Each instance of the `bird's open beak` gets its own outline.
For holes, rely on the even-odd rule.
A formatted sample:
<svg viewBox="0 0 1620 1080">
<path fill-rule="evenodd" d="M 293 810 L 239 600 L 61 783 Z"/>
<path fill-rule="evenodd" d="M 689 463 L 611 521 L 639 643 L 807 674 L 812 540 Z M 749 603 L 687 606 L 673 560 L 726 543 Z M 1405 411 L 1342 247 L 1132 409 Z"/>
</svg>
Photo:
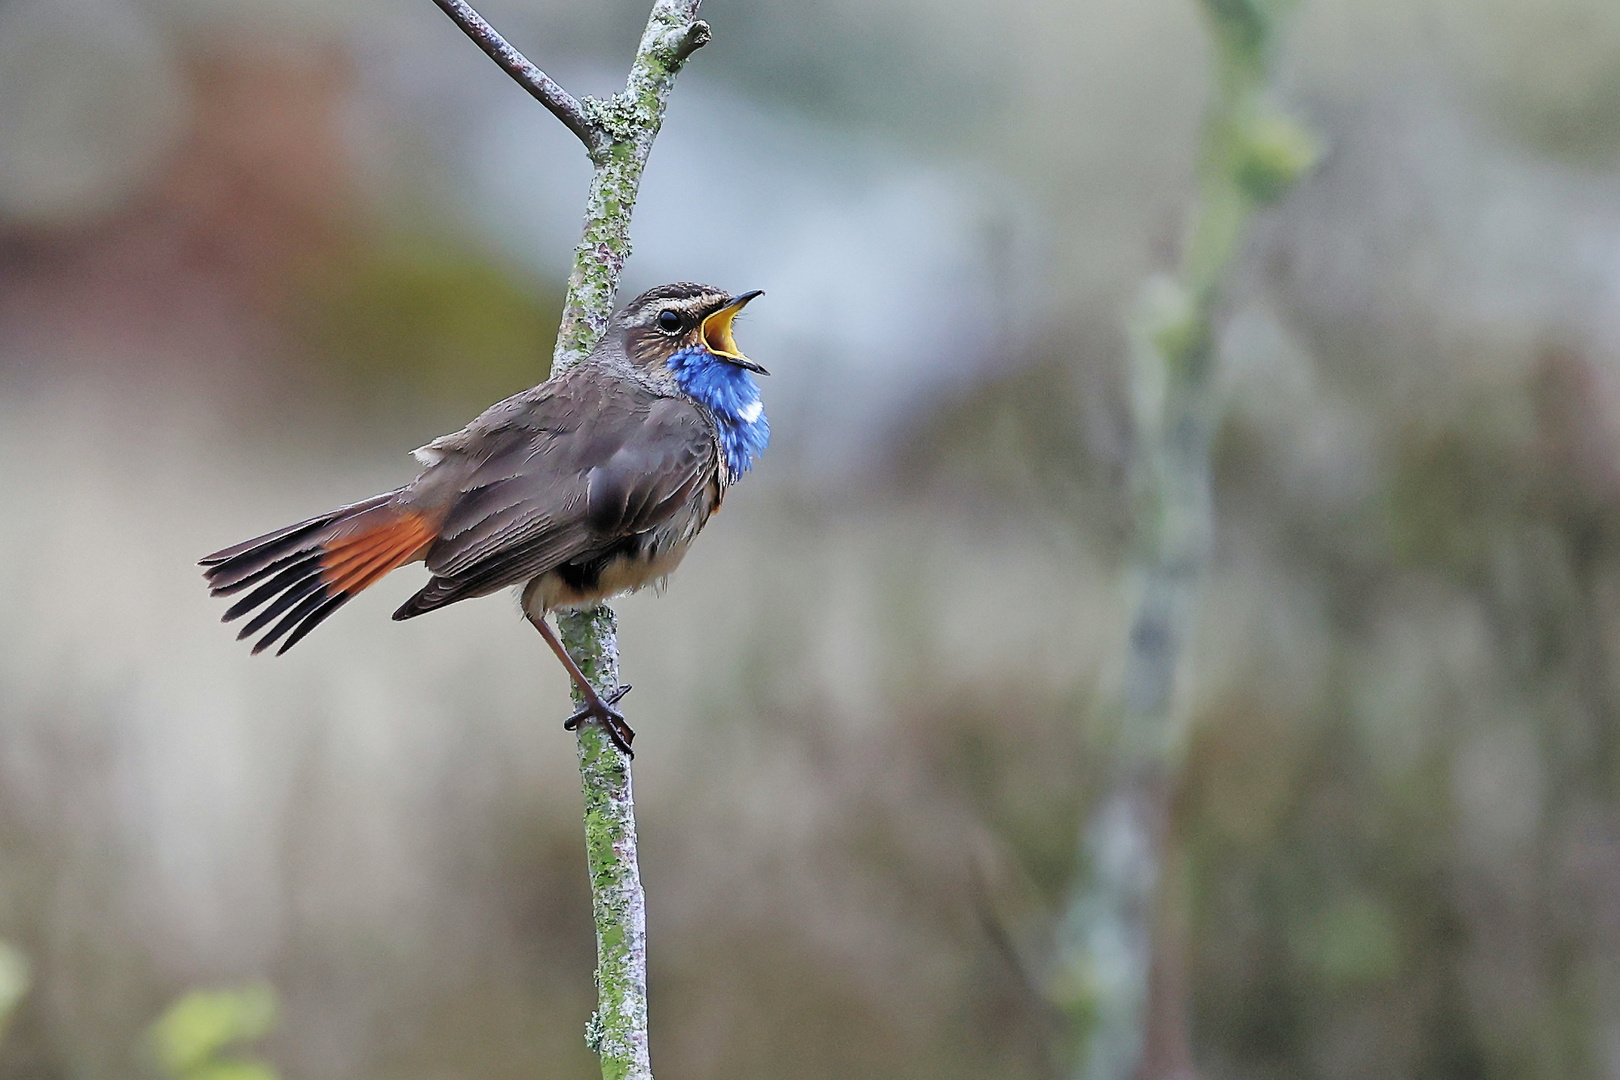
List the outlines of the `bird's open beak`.
<svg viewBox="0 0 1620 1080">
<path fill-rule="evenodd" d="M 705 318 L 701 329 L 703 341 L 711 353 L 737 366 L 762 375 L 770 374 L 765 368 L 749 360 L 742 354 L 735 341 L 732 331 L 732 323 L 736 316 L 749 301 L 763 294 L 759 289 L 735 296 L 727 305 Z"/>
</svg>

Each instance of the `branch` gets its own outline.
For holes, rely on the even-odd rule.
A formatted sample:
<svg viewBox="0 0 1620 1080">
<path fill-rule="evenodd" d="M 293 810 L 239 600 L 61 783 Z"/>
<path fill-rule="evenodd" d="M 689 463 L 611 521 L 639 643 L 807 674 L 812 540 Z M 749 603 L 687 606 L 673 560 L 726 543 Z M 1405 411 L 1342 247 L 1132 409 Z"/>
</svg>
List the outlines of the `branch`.
<svg viewBox="0 0 1620 1080">
<path fill-rule="evenodd" d="M 610 139 L 609 148 L 594 158 L 597 166 L 588 196 L 582 239 L 577 246 L 553 362 L 554 372 L 584 359 L 607 328 L 620 275 L 631 250 L 629 226 L 645 162 L 661 126 L 668 94 L 685 60 L 709 39 L 709 26 L 695 18 L 701 0 L 655 0 L 624 90 L 605 101 L 588 100 L 585 108 Z"/>
<path fill-rule="evenodd" d="M 695 18 L 701 0 L 655 0 L 624 90 L 605 101 L 576 101 L 508 44 L 463 0 L 435 0 L 484 50 L 583 140 L 595 167 L 587 201 L 582 238 L 576 248 L 552 368 L 554 374 L 586 358 L 607 327 L 623 266 L 630 253 L 629 226 L 645 164 L 663 119 L 667 97 L 686 59 L 711 38 L 709 26 Z M 577 744 L 597 944 L 599 1005 L 586 1027 L 586 1041 L 599 1055 L 605 1080 L 652 1080 L 648 1053 L 645 900 L 639 876 L 629 758 L 614 745 L 599 724 L 580 724 Z M 620 686 L 615 614 L 605 604 L 558 617 L 561 642 L 599 693 L 608 698 Z"/>
<path fill-rule="evenodd" d="M 552 113 L 582 141 L 589 155 L 594 159 L 605 141 L 604 134 L 591 120 L 582 104 L 511 45 L 465 0 L 433 0 L 488 56 Z"/>
<path fill-rule="evenodd" d="M 578 728 L 577 755 L 582 784 L 586 845 L 596 931 L 598 1006 L 586 1026 L 586 1043 L 599 1055 L 606 1080 L 652 1080 L 648 1045 L 645 898 L 639 875 L 630 759 L 616 747 L 598 723 L 583 723 Z M 587 611 L 558 618 L 562 642 L 599 693 L 609 694 L 619 687 L 616 617 L 610 608 L 600 604 Z"/>
<path fill-rule="evenodd" d="M 1255 209 L 1283 195 L 1315 161 L 1318 151 L 1311 133 L 1267 104 L 1269 50 L 1285 0 L 1200 0 L 1211 32 L 1215 94 L 1203 122 L 1197 212 L 1178 275 L 1148 281 L 1132 332 L 1137 596 L 1127 639 L 1117 774 L 1081 840 L 1091 874 L 1075 882 L 1067 902 L 1065 957 L 1068 983 L 1093 987 L 1076 1077 L 1092 1080 L 1190 1073 L 1190 1046 L 1180 999 L 1184 944 L 1179 935 L 1178 840 L 1169 827 L 1189 718 L 1175 691 L 1214 531 L 1211 443 L 1220 412 L 1212 386 L 1220 288 Z"/>
<path fill-rule="evenodd" d="M 694 52 L 711 41 L 711 29 L 707 23 L 700 20 L 692 22 L 680 39 L 674 46 L 674 57 L 678 63 L 682 63 Z"/>
</svg>

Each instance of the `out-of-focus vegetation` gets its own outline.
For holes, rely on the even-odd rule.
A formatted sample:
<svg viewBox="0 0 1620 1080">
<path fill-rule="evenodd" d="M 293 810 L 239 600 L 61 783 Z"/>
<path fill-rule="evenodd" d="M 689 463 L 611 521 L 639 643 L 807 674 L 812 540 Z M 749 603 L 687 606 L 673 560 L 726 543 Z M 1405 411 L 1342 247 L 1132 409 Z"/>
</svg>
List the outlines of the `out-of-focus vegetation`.
<svg viewBox="0 0 1620 1080">
<path fill-rule="evenodd" d="M 281 661 L 250 660 L 219 622 L 191 563 L 204 551 L 409 479 L 408 450 L 542 374 L 586 177 L 574 146 L 431 6 L 20 0 L 0 8 L 0 706 L 0 934 L 29 957 L 32 981 L 0 1046 L 0 1076 L 110 1078 L 151 1073 L 151 1019 L 194 986 L 276 985 L 280 1025 L 253 1048 L 223 1051 L 297 1077 L 590 1076 L 591 930 L 564 681 L 504 600 L 492 598 L 401 625 L 386 617 L 416 580 L 385 581 Z M 775 441 L 660 598 L 634 597 L 622 610 L 652 949 L 653 1062 L 659 1077 L 1051 1077 L 1070 1052 L 1052 1001 L 1054 936 L 1115 757 L 1130 515 L 1125 320 L 1142 279 L 1180 263 L 1207 84 L 1203 28 L 1190 1 L 709 3 L 716 38 L 684 75 L 648 172 L 626 289 L 684 277 L 764 290 L 738 337 L 774 373 L 765 387 Z M 1170 803 L 1187 904 L 1184 1006 L 1198 1070 L 1213 1077 L 1599 1078 L 1620 1075 L 1620 681 L 1620 16 L 1599 0 L 1302 0 L 1278 49 L 1277 105 L 1321 136 L 1320 167 L 1254 221 L 1219 310 L 1214 552 L 1183 691 L 1190 729 L 1185 778 Z M 641 5 L 504 1 L 485 13 L 578 93 L 610 90 L 646 14 Z"/>
<path fill-rule="evenodd" d="M 295 295 L 291 308 L 305 344 L 323 375 L 334 380 L 340 408 L 351 414 L 399 412 L 424 399 L 473 411 L 531 385 L 545 374 L 545 344 L 561 304 L 561 293 L 449 243 L 417 239 L 358 245 L 347 257 L 320 261 Z"/>
<path fill-rule="evenodd" d="M 267 1063 L 241 1054 L 244 1046 L 264 1038 L 276 1024 L 277 1004 L 274 989 L 263 984 L 241 989 L 203 990 L 189 992 L 178 1000 L 150 1027 L 149 1038 L 152 1054 L 165 1075 L 173 1080 L 277 1080 L 278 1073 Z"/>
<path fill-rule="evenodd" d="M 29 989 L 32 981 L 30 966 L 25 956 L 8 943 L 0 942 L 0 1040 L 2 1040 L 13 1013 L 17 1006 Z"/>
</svg>

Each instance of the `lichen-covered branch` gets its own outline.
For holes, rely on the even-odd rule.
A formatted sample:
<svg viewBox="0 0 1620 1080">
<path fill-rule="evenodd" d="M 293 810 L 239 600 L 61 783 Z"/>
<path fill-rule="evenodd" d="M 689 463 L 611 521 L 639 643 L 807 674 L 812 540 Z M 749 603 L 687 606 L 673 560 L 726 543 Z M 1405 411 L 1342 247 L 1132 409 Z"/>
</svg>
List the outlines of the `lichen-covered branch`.
<svg viewBox="0 0 1620 1080">
<path fill-rule="evenodd" d="M 597 943 L 598 1007 L 587 1026 L 586 1040 L 601 1059 L 604 1080 L 651 1080 L 648 1038 L 645 899 L 639 875 L 630 762 L 597 723 L 584 723 L 578 729 L 577 752 L 584 798 L 584 819 Z M 561 641 L 593 685 L 606 697 L 619 687 L 617 641 L 614 613 L 603 604 L 561 620 Z"/>
<path fill-rule="evenodd" d="M 587 98 L 583 107 L 606 139 L 591 155 L 595 166 L 585 212 L 582 238 L 576 249 L 552 367 L 557 372 L 585 358 L 607 327 L 623 267 L 630 254 L 630 222 L 645 164 L 662 122 L 668 94 L 684 61 L 709 38 L 709 27 L 696 19 L 700 0 L 655 0 L 624 90 L 605 102 Z M 599 725 L 587 723 L 579 727 L 578 748 L 598 950 L 598 1007 L 586 1034 L 601 1058 L 604 1080 L 651 1080 L 646 995 L 645 901 L 639 875 L 629 761 L 611 742 Z M 600 694 L 610 694 L 619 687 L 616 621 L 610 607 L 602 606 L 558 617 L 562 641 Z"/>
<path fill-rule="evenodd" d="M 554 371 L 583 359 L 607 327 L 621 271 L 631 252 L 630 221 L 644 168 L 653 143 L 660 130 L 668 94 L 684 61 L 709 38 L 709 26 L 695 18 L 700 0 L 656 0 L 624 90 L 605 101 L 588 98 L 583 105 L 591 119 L 606 135 L 605 145 L 593 155 L 595 169 L 588 194 L 582 239 L 576 248 L 554 360 Z"/>
<path fill-rule="evenodd" d="M 512 46 L 464 0 L 433 0 L 467 35 L 506 72 L 549 110 L 583 142 L 588 152 L 594 156 L 603 140 L 602 133 L 593 127 L 581 103 Z"/>
<path fill-rule="evenodd" d="M 1137 545 L 1136 600 L 1126 650 L 1118 775 L 1081 840 L 1088 873 L 1071 892 L 1062 938 L 1066 984 L 1085 988 L 1075 1009 L 1084 1040 L 1076 1075 L 1092 1080 L 1174 1076 L 1191 1070 L 1185 1030 L 1167 1030 L 1166 1017 L 1185 1017 L 1179 1002 L 1154 1000 L 1181 991 L 1179 944 L 1164 928 L 1176 926 L 1178 864 L 1170 818 L 1188 720 L 1174 695 L 1199 584 L 1214 537 L 1210 450 L 1218 410 L 1211 391 L 1220 286 L 1254 209 L 1286 192 L 1317 158 L 1316 142 L 1300 124 L 1270 106 L 1266 96 L 1269 53 L 1280 17 L 1293 0 L 1200 0 L 1213 40 L 1215 92 L 1203 123 L 1197 212 L 1179 273 L 1148 281 L 1132 331 L 1132 383 L 1136 442 L 1133 461 Z"/>
<path fill-rule="evenodd" d="M 645 164 L 663 120 L 667 97 L 685 60 L 710 39 L 709 26 L 696 18 L 700 0 L 655 0 L 623 91 L 606 100 L 576 101 L 513 49 L 462 0 L 435 0 L 499 63 L 584 141 L 594 168 L 587 202 L 582 239 L 576 248 L 553 363 L 553 373 L 583 360 L 607 328 L 623 266 L 630 255 L 630 222 Z M 578 751 L 598 953 L 598 1008 L 587 1026 L 586 1039 L 600 1057 L 604 1080 L 652 1080 L 648 1052 L 645 901 L 639 874 L 629 758 L 614 746 L 598 723 L 583 723 L 578 728 Z M 620 686 L 615 615 L 605 604 L 558 617 L 560 640 L 605 700 Z"/>
</svg>

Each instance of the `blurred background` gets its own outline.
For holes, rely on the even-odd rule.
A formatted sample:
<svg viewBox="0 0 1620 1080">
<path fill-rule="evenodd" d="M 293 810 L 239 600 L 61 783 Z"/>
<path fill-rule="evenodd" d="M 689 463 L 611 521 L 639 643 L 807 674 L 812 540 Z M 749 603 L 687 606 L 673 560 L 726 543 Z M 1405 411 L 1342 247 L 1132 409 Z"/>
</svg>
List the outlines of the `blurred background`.
<svg viewBox="0 0 1620 1080">
<path fill-rule="evenodd" d="M 577 144 L 424 0 L 5 0 L 0 9 L 0 936 L 17 950 L 0 971 L 21 994 L 0 1047 L 0 1077 L 97 1079 L 173 1073 L 148 1032 L 173 1001 L 198 987 L 247 987 L 264 1063 L 287 1079 L 596 1076 L 581 1031 L 594 1004 L 594 948 L 564 676 L 505 597 L 391 624 L 420 571 L 388 578 L 284 659 L 248 658 L 197 577 L 200 554 L 410 479 L 409 450 L 544 376 L 589 172 Z M 762 290 L 738 337 L 774 373 L 764 386 L 775 442 L 661 596 L 620 604 L 651 940 L 652 1060 L 660 1078 L 1041 1078 L 1071 1075 L 1087 1030 L 1048 961 L 1091 867 L 1082 841 L 1120 756 L 1119 687 L 1129 609 L 1131 391 L 1125 328 L 1144 277 L 1179 263 L 1210 76 L 1204 28 L 1193 0 L 708 0 L 715 37 L 682 75 L 647 172 L 623 297 L 670 279 Z M 1153 1005 L 1183 1029 L 1198 1074 L 1213 1077 L 1620 1078 L 1620 8 L 1610 0 L 1304 0 L 1278 43 L 1276 97 L 1324 146 L 1317 170 L 1256 220 L 1222 294 L 1213 558 L 1180 693 L 1191 726 L 1168 800 L 1178 882 L 1174 977 Z M 576 95 L 617 89 L 646 16 L 646 1 L 485 0 L 484 15 Z"/>
</svg>

